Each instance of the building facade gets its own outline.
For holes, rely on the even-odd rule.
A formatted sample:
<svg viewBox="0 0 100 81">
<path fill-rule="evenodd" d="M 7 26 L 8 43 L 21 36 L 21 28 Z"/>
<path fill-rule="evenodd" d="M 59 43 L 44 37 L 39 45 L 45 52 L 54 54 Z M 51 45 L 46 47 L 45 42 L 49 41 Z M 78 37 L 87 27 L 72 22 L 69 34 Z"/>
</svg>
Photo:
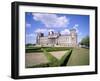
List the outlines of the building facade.
<svg viewBox="0 0 100 81">
<path fill-rule="evenodd" d="M 69 47 L 76 47 L 77 45 L 77 34 L 75 29 L 71 29 L 70 32 L 71 33 L 66 35 L 62 35 L 58 32 L 56 33 L 52 31 L 51 30 L 48 34 L 48 36 L 44 36 L 44 33 L 39 33 L 37 34 L 36 43 L 37 45 L 46 46 L 56 46 Z"/>
</svg>

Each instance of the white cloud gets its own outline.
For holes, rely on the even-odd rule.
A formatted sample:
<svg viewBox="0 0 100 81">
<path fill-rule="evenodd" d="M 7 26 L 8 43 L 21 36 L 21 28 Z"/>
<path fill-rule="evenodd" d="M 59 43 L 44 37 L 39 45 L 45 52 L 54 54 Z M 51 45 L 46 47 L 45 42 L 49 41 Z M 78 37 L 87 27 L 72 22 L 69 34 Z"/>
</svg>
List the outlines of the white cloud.
<svg viewBox="0 0 100 81">
<path fill-rule="evenodd" d="M 70 34 L 70 30 L 69 29 L 65 29 L 61 31 L 62 36 L 63 35 Z"/>
<path fill-rule="evenodd" d="M 47 32 L 47 29 L 41 29 L 39 28 L 35 30 L 35 33 L 41 33 L 39 32 L 43 33 Z"/>
<path fill-rule="evenodd" d="M 82 32 L 80 32 L 78 26 L 79 28 L 79 24 L 76 24 L 73 26 L 74 30 L 75 28 L 78 35 L 82 35 Z"/>
<path fill-rule="evenodd" d="M 35 33 L 41 33 L 39 32 L 43 33 L 47 33 L 51 31 L 56 31 L 53 29 L 41 29 L 39 28 L 35 30 Z"/>
<path fill-rule="evenodd" d="M 59 16 L 55 14 L 45 14 L 37 13 L 33 13 L 33 18 L 34 20 L 42 22 L 45 26 L 45 27 L 50 28 L 56 28 L 67 27 L 67 26 L 69 23 L 68 17 L 67 19 L 66 16 Z"/>
<path fill-rule="evenodd" d="M 79 32 L 78 28 L 79 26 L 80 25 L 76 24 L 72 27 L 77 30 L 76 31 L 78 34 Z"/>
<path fill-rule="evenodd" d="M 53 31 L 54 32 L 56 30 L 52 29 L 49 29 L 48 32 Z"/>
<path fill-rule="evenodd" d="M 30 23 L 26 23 L 26 27 L 31 27 L 31 24 Z"/>
</svg>

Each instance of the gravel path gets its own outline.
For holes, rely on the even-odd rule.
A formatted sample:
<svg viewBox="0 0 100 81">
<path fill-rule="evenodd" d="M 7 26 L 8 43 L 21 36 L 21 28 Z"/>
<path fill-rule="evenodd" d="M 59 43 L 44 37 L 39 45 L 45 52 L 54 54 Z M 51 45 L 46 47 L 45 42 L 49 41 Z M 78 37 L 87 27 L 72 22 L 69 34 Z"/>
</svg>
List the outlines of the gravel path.
<svg viewBox="0 0 100 81">
<path fill-rule="evenodd" d="M 42 53 L 26 53 L 25 60 L 25 66 L 31 66 L 43 63 L 47 63 L 48 61 L 44 54 Z M 66 51 L 57 51 L 53 52 L 50 52 L 52 55 L 59 59 L 64 55 Z"/>
<path fill-rule="evenodd" d="M 47 58 L 45 57 L 43 53 L 27 53 L 25 57 L 25 65 L 28 66 L 32 66 L 37 64 L 46 63 L 48 62 Z"/>
<path fill-rule="evenodd" d="M 62 59 L 61 58 L 65 53 L 67 51 L 59 51 L 55 52 L 49 52 L 58 59 Z"/>
</svg>

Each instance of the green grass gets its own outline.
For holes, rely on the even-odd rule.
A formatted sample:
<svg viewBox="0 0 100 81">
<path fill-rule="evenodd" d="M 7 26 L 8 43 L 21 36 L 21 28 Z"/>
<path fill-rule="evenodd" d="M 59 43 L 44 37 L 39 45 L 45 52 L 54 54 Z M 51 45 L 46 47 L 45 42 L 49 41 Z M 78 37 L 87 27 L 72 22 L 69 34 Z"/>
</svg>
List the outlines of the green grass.
<svg viewBox="0 0 100 81">
<path fill-rule="evenodd" d="M 65 53 L 59 61 L 60 66 L 66 66 L 67 63 L 72 53 L 72 49 L 71 49 Z"/>
<path fill-rule="evenodd" d="M 49 62 L 47 63 L 40 64 L 38 65 L 28 67 L 30 68 L 35 67 L 33 68 L 38 67 L 55 67 L 62 66 L 66 66 L 66 62 L 67 63 L 72 52 L 72 50 L 71 49 L 64 54 L 60 60 L 55 57 L 50 53 L 46 51 L 46 50 L 42 48 L 41 50 L 45 53 L 42 53 L 45 55 Z"/>
<path fill-rule="evenodd" d="M 56 51 L 62 51 L 72 49 L 71 47 L 26 47 L 25 52 L 27 53 L 40 52 L 44 52 L 40 49 L 44 49 L 49 52 Z"/>
<path fill-rule="evenodd" d="M 43 52 L 43 53 L 48 60 L 49 62 L 48 63 L 44 63 L 36 65 L 30 66 L 28 68 L 43 67 L 51 67 L 66 66 L 76 66 L 85 65 L 89 65 L 89 49 L 81 48 L 75 48 L 61 47 L 31 47 L 26 49 L 28 53 L 33 52 Z M 66 51 L 66 53 L 62 56 L 60 60 L 58 59 L 50 53 L 48 53 L 53 51 Z"/>
<path fill-rule="evenodd" d="M 71 49 L 71 47 L 48 47 L 44 48 L 44 49 L 49 52 L 54 51 L 65 51 Z"/>
<path fill-rule="evenodd" d="M 40 47 L 34 47 L 30 48 L 26 48 L 25 51 L 27 53 L 39 52 L 43 52 L 42 51 Z"/>
<path fill-rule="evenodd" d="M 42 50 L 44 55 L 45 55 L 49 62 L 47 63 L 43 63 L 36 65 L 26 66 L 26 68 L 30 68 L 43 67 L 53 67 L 66 66 L 66 62 L 67 63 L 72 52 L 71 48 L 68 52 L 68 49 L 65 54 L 64 54 L 60 60 L 55 57 L 50 53 L 46 51 L 46 50 L 42 48 L 41 50 Z"/>
<path fill-rule="evenodd" d="M 51 67 L 55 66 L 59 66 L 59 60 L 50 53 L 48 52 L 44 49 L 42 49 L 44 53 L 43 53 L 47 58 L 50 63 L 49 67 L 50 66 Z"/>
<path fill-rule="evenodd" d="M 72 53 L 67 64 L 67 66 L 72 66 L 85 65 L 89 65 L 89 49 L 81 48 L 74 48 Z"/>
</svg>

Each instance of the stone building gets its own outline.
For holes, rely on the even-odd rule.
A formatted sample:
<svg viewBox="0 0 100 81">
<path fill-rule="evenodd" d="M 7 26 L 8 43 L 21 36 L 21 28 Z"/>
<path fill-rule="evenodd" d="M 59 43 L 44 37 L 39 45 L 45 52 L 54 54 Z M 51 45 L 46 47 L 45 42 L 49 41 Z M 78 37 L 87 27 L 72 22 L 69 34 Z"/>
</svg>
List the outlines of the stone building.
<svg viewBox="0 0 100 81">
<path fill-rule="evenodd" d="M 62 35 L 58 32 L 56 33 L 52 31 L 48 32 L 48 36 L 44 36 L 44 33 L 38 33 L 37 36 L 36 40 L 36 44 L 42 46 L 56 46 L 69 47 L 76 47 L 77 45 L 77 34 L 75 29 L 71 29 L 70 32 L 70 34 L 64 35 Z"/>
</svg>

